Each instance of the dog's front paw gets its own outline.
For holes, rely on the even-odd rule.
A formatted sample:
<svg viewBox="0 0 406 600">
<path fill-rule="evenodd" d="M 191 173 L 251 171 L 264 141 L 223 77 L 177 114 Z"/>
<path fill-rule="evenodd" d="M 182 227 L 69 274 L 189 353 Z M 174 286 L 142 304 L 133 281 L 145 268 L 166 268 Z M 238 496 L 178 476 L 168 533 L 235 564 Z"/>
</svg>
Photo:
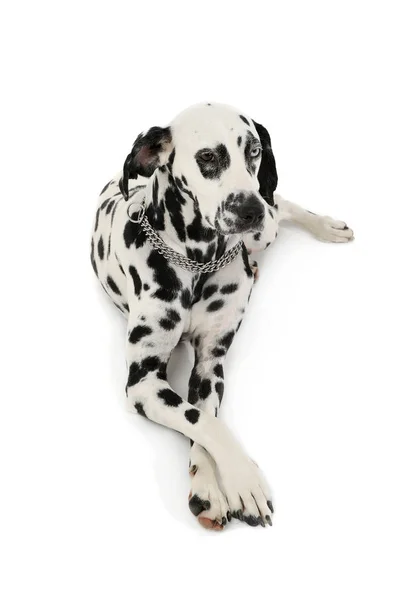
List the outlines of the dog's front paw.
<svg viewBox="0 0 406 600">
<path fill-rule="evenodd" d="M 192 484 L 189 496 L 189 507 L 192 513 L 197 517 L 200 524 L 205 528 L 220 531 L 231 518 L 231 516 L 227 502 L 224 495 L 219 487 L 213 465 L 208 464 L 194 465 L 190 466 L 190 474 L 192 478 Z"/>
<path fill-rule="evenodd" d="M 261 525 L 265 528 L 265 523 L 272 525 L 271 515 L 273 508 L 268 486 L 258 466 L 252 461 L 245 456 L 227 468 L 221 470 L 221 479 L 224 490 L 230 509 L 232 516 L 246 523 L 251 526 Z"/>
<path fill-rule="evenodd" d="M 350 241 L 354 239 L 354 231 L 348 227 L 345 222 L 335 220 L 330 217 L 314 215 L 316 218 L 310 228 L 314 235 L 321 241 L 341 243 Z"/>
</svg>

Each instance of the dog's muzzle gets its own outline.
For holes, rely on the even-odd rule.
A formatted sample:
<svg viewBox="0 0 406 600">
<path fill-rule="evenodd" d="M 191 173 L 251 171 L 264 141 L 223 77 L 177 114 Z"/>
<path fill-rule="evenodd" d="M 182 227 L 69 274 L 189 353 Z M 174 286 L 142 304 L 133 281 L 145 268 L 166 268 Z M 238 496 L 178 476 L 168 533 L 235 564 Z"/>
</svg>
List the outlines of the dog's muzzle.
<svg viewBox="0 0 406 600">
<path fill-rule="evenodd" d="M 241 194 L 238 196 L 243 196 L 237 204 L 235 205 L 234 212 L 236 216 L 236 226 L 242 231 L 250 231 L 259 229 L 262 225 L 265 215 L 265 213 L 263 205 L 253 193 L 247 196 Z"/>
</svg>

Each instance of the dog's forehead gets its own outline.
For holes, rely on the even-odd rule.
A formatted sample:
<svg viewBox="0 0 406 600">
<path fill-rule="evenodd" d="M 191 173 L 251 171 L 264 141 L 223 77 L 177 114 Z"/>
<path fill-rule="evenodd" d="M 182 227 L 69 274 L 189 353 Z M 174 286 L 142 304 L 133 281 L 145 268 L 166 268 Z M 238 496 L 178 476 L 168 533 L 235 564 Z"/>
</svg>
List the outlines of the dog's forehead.
<svg viewBox="0 0 406 600">
<path fill-rule="evenodd" d="M 175 140 L 175 144 L 187 140 L 188 144 L 193 145 L 206 144 L 230 140 L 237 140 L 238 136 L 245 136 L 249 129 L 253 130 L 253 124 L 251 119 L 243 114 L 235 108 L 225 105 L 210 103 L 206 103 L 193 106 L 179 114 L 171 123 L 171 129 Z"/>
</svg>

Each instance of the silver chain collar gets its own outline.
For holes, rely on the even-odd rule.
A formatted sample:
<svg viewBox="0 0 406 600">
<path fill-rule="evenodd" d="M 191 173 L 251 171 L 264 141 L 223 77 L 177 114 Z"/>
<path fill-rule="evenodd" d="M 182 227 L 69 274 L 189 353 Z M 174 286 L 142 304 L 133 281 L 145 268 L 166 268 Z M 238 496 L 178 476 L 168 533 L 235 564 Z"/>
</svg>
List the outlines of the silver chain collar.
<svg viewBox="0 0 406 600">
<path fill-rule="evenodd" d="M 227 251 L 218 259 L 209 261 L 206 263 L 201 263 L 188 258 L 169 247 L 155 231 L 150 224 L 145 213 L 146 209 L 145 200 L 139 206 L 136 219 L 130 212 L 130 207 L 138 203 L 134 202 L 129 204 L 127 208 L 127 214 L 131 222 L 138 224 L 142 227 L 151 245 L 161 254 L 167 259 L 176 265 L 186 270 L 196 273 L 204 273 L 215 272 L 231 263 L 237 256 L 241 250 L 243 245 L 242 240 Z"/>
</svg>

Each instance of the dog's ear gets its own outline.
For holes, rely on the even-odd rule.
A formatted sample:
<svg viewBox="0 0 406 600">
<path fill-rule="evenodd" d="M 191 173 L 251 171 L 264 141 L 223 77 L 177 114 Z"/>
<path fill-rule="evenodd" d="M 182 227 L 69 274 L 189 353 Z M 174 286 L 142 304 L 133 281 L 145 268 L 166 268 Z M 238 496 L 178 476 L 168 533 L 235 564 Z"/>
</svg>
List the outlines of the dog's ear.
<svg viewBox="0 0 406 600">
<path fill-rule="evenodd" d="M 269 133 L 266 128 L 262 125 L 253 121 L 261 142 L 262 148 L 262 157 L 260 167 L 258 173 L 258 179 L 260 186 L 259 192 L 268 204 L 273 205 L 273 193 L 277 187 L 278 179 L 275 160 L 271 145 L 271 141 Z"/>
<path fill-rule="evenodd" d="M 129 179 L 136 179 L 139 175 L 147 177 L 151 176 L 155 169 L 166 162 L 173 147 L 170 127 L 163 128 L 159 127 L 152 127 L 144 134 L 140 134 L 134 142 L 132 150 L 125 160 L 123 168 L 123 175 L 119 183 L 120 190 L 126 200 L 128 200 L 128 185 Z"/>
</svg>

